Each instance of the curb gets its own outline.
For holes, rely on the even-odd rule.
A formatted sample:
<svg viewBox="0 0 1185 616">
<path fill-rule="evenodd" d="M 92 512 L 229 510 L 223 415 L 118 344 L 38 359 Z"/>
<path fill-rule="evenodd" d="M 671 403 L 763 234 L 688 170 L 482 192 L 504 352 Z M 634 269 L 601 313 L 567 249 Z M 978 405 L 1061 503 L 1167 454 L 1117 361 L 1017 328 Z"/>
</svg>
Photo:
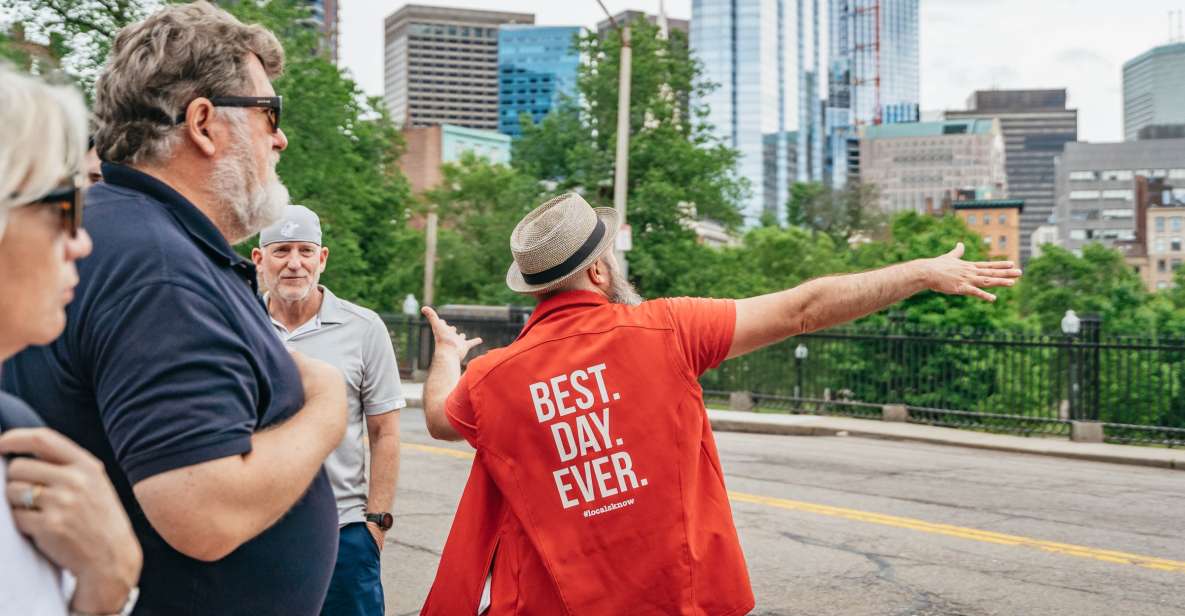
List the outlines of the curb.
<svg viewBox="0 0 1185 616">
<path fill-rule="evenodd" d="M 732 432 L 802 436 L 837 436 L 841 434 L 851 437 L 958 447 L 983 450 L 1036 455 L 1075 460 L 1179 470 L 1185 470 L 1185 453 L 1177 459 L 1140 454 L 1148 450 L 1142 447 L 1108 444 L 1104 447 L 1124 447 L 1122 451 L 1110 452 L 1066 450 L 1067 447 L 1088 447 L 1066 441 L 1055 441 L 1031 437 L 1004 436 L 1003 438 L 1022 438 L 1033 441 L 1022 445 L 1003 442 L 994 443 L 966 439 L 968 431 L 930 426 L 924 428 L 953 432 L 949 437 L 905 434 L 870 429 L 803 424 L 796 425 L 722 416 L 736 411 L 708 410 L 713 430 Z M 876 420 L 845 418 L 845 420 L 875 424 L 882 423 Z M 792 416 L 815 418 L 821 423 L 826 423 L 826 416 Z M 976 432 L 976 435 L 999 436 Z"/>
<path fill-rule="evenodd" d="M 1185 471 L 1185 452 L 1178 459 L 1141 455 L 1147 448 L 1108 444 L 1103 447 L 1124 447 L 1117 452 L 1079 451 L 1067 450 L 1067 447 L 1085 447 L 1089 445 L 1029 437 L 1005 436 L 1001 438 L 1025 438 L 1027 442 L 1022 445 L 1003 442 L 996 443 L 967 439 L 968 431 L 930 426 L 923 426 L 929 430 L 951 431 L 950 436 L 911 435 L 871 429 L 882 422 L 868 419 L 844 418 L 845 422 L 859 422 L 869 424 L 861 427 L 826 425 L 829 417 L 813 415 L 767 415 L 765 421 L 757 421 L 747 418 L 727 415 L 738 411 L 708 409 L 710 423 L 713 431 L 790 436 L 842 436 L 902 442 L 913 442 L 926 444 L 1035 455 L 1075 460 L 1148 467 Z M 422 408 L 422 398 L 407 397 L 407 408 Z M 780 418 L 795 417 L 797 421 L 776 421 Z M 975 435 L 1000 436 L 976 432 Z"/>
</svg>

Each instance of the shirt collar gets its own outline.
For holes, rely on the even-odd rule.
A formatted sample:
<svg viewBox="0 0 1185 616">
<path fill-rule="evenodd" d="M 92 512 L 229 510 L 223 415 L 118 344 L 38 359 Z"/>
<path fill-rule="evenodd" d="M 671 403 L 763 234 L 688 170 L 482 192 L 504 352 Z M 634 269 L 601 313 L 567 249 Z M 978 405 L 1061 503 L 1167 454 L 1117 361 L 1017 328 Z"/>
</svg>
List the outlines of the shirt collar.
<svg viewBox="0 0 1185 616">
<path fill-rule="evenodd" d="M 599 293 L 583 290 L 561 292 L 544 300 L 539 303 L 517 338 L 522 339 L 535 325 L 553 314 L 566 309 L 579 306 L 596 306 L 610 304 L 608 298 Z"/>
<path fill-rule="evenodd" d="M 128 166 L 107 162 L 102 162 L 102 174 L 105 182 L 140 192 L 163 204 L 170 213 L 186 231 L 191 236 L 203 247 L 213 260 L 241 271 L 245 275 L 249 269 L 250 278 L 254 285 L 255 276 L 254 265 L 234 251 L 227 240 L 208 217 L 176 190 L 155 177 Z"/>
<path fill-rule="evenodd" d="M 328 289 L 322 285 L 318 285 L 323 294 L 322 303 L 317 316 L 322 324 L 339 324 L 344 322 L 348 319 L 349 315 L 345 310 L 340 300 Z"/>
<path fill-rule="evenodd" d="M 348 320 L 349 314 L 344 308 L 341 300 L 322 284 L 317 286 L 323 294 L 321 305 L 311 321 L 317 322 L 317 329 L 326 324 L 340 324 Z M 269 293 L 263 293 L 262 300 L 266 309 L 269 305 Z M 279 327 L 284 327 L 282 323 L 272 317 L 272 322 Z M 301 324 L 297 329 L 303 328 L 305 324 Z"/>
</svg>

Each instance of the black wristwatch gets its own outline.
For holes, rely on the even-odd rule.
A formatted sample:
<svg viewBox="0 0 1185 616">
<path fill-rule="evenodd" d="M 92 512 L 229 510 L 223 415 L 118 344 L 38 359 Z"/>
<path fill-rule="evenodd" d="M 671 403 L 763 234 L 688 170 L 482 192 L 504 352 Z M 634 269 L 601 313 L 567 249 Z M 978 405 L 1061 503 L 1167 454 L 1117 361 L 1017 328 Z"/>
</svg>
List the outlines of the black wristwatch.
<svg viewBox="0 0 1185 616">
<path fill-rule="evenodd" d="M 382 531 L 388 531 L 393 525 L 393 517 L 391 513 L 385 512 L 380 512 L 378 513 L 366 513 L 365 518 L 366 522 L 376 524 Z"/>
</svg>

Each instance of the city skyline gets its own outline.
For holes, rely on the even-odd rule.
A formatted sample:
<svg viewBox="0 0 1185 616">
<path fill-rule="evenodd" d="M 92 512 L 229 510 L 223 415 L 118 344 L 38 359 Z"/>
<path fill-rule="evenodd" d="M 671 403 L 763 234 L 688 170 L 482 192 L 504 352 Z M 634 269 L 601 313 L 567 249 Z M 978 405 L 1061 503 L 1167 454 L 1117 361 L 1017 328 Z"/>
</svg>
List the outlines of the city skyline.
<svg viewBox="0 0 1185 616">
<path fill-rule="evenodd" d="M 1079 139 L 1094 142 L 1123 140 L 1122 63 L 1169 41 L 1168 11 L 1185 9 L 1185 0 L 1140 0 L 1141 11 L 1119 10 L 1107 0 L 1047 0 L 1037 3 L 1020 0 L 921 0 L 921 100 L 923 111 L 962 110 L 969 94 L 981 89 L 1068 88 L 1069 106 L 1080 110 Z M 383 96 L 383 18 L 409 2 L 390 0 L 366 2 L 342 0 L 340 11 L 341 63 L 369 95 Z M 536 0 L 459 0 L 452 2 L 425 0 L 415 4 L 535 13 L 537 25 L 572 25 L 593 28 L 604 16 L 595 0 L 558 4 Z M 610 0 L 605 3 L 611 12 L 633 9 L 657 12 L 659 0 Z M 669 17 L 684 19 L 691 17 L 691 0 L 669 0 L 665 2 Z"/>
</svg>

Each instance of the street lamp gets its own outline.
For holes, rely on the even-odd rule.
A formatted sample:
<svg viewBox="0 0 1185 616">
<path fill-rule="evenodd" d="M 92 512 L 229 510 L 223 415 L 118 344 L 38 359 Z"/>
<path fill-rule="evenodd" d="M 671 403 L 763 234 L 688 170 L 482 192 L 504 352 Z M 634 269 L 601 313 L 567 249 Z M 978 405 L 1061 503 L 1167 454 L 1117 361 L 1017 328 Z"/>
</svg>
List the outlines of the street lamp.
<svg viewBox="0 0 1185 616">
<path fill-rule="evenodd" d="M 1067 310 L 1061 322 L 1061 328 L 1064 333 L 1069 336 L 1075 336 L 1080 332 L 1081 324 L 1081 320 L 1073 310 Z"/>
<path fill-rule="evenodd" d="M 805 344 L 799 343 L 795 349 L 794 353 L 796 370 L 796 380 L 795 393 L 794 397 L 801 400 L 802 384 L 802 364 L 808 357 L 809 351 Z"/>
<path fill-rule="evenodd" d="M 419 303 L 413 294 L 408 293 L 405 298 L 402 305 L 402 313 L 410 317 L 414 317 L 419 315 Z"/>
<path fill-rule="evenodd" d="M 1068 411 L 1070 419 L 1077 419 L 1075 408 L 1075 400 L 1077 396 L 1078 386 L 1074 360 L 1075 354 L 1074 339 L 1081 330 L 1081 320 L 1073 310 L 1067 310 L 1061 322 L 1061 329 L 1068 339 L 1069 344 L 1068 353 L 1069 387 Z"/>
</svg>

